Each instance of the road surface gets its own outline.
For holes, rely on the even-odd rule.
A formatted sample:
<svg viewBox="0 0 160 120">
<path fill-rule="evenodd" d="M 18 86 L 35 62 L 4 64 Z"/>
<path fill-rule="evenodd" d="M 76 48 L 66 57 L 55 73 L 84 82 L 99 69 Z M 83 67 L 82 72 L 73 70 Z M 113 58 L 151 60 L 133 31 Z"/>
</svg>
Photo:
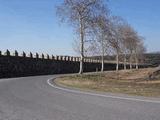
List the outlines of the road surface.
<svg viewBox="0 0 160 120">
<path fill-rule="evenodd" d="M 47 79 L 54 78 L 57 76 L 39 76 L 37 77 L 29 77 L 9 79 L 0 79 L 0 120 L 160 120 L 160 102 L 154 99 L 153 100 L 142 98 L 122 96 L 121 97 L 117 96 L 112 97 L 106 94 L 102 95 L 90 94 L 82 92 L 77 92 L 73 90 L 69 90 L 61 89 L 51 86 L 47 83 Z"/>
</svg>

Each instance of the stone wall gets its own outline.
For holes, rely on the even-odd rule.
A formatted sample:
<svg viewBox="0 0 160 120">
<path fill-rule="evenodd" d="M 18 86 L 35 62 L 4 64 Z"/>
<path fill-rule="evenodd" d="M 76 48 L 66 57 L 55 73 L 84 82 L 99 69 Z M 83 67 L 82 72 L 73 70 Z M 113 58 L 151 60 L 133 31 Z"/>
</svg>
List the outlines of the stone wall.
<svg viewBox="0 0 160 120">
<path fill-rule="evenodd" d="M 58 74 L 73 73 L 78 73 L 79 69 L 79 62 L 80 58 L 79 57 L 61 56 L 55 56 L 43 55 L 45 54 L 40 55 L 37 53 L 34 55 L 31 53 L 27 56 L 25 52 L 23 52 L 20 56 L 16 50 L 12 56 L 10 53 L 11 52 L 7 50 L 3 55 L 0 51 L 0 78 L 19 77 L 27 76 L 46 75 Z M 90 59 L 85 59 L 84 66 L 84 71 L 87 72 L 91 72 L 100 71 L 101 67 L 101 65 L 100 61 L 95 59 L 96 60 Z M 114 63 L 105 63 L 105 70 L 115 70 L 116 66 L 116 64 Z M 121 63 L 120 66 L 121 70 L 123 67 L 123 66 Z"/>
</svg>

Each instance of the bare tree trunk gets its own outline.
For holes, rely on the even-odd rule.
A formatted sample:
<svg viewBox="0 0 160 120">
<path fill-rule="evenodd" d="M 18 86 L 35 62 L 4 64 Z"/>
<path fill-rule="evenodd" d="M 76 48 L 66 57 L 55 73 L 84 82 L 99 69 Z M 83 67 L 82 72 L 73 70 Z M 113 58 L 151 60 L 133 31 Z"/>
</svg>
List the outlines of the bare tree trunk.
<svg viewBox="0 0 160 120">
<path fill-rule="evenodd" d="M 81 18 L 80 20 L 80 52 L 81 54 L 80 59 L 81 57 L 80 62 L 80 67 L 79 74 L 83 74 L 83 68 L 84 54 L 84 35 L 83 22 Z"/>
<path fill-rule="evenodd" d="M 136 70 L 140 69 L 139 68 L 138 63 L 136 63 Z"/>
<path fill-rule="evenodd" d="M 117 63 L 116 68 L 117 80 L 119 80 L 119 53 L 117 51 L 116 59 Z"/>
<path fill-rule="evenodd" d="M 136 52 L 135 56 L 136 64 L 136 70 L 140 69 L 139 68 L 138 63 L 138 56 Z"/>
<path fill-rule="evenodd" d="M 101 72 L 104 72 L 104 55 L 102 55 L 102 61 Z"/>
<path fill-rule="evenodd" d="M 125 71 L 127 69 L 126 64 L 127 60 L 126 56 L 127 57 L 126 53 L 124 53 L 124 69 Z"/>
<path fill-rule="evenodd" d="M 117 65 L 116 66 L 116 71 L 120 70 L 119 69 L 119 53 L 117 53 L 116 58 Z"/>
<path fill-rule="evenodd" d="M 130 56 L 130 69 L 132 69 L 132 53 Z"/>
<path fill-rule="evenodd" d="M 103 34 L 102 36 L 101 44 L 102 50 L 102 54 L 101 59 L 102 61 L 101 72 L 104 72 L 104 47 Z"/>
</svg>

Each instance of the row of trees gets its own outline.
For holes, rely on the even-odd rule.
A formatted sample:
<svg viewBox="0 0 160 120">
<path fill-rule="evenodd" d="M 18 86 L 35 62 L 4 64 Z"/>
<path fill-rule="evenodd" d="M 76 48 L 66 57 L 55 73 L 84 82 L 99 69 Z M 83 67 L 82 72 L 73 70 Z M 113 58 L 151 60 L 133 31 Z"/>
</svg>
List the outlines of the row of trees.
<svg viewBox="0 0 160 120">
<path fill-rule="evenodd" d="M 94 55 L 101 55 L 102 65 L 101 71 L 104 71 L 104 56 L 109 54 L 116 55 L 116 59 L 117 65 L 116 70 L 119 70 L 119 66 L 120 56 L 122 57 L 123 55 L 124 69 L 126 69 L 126 65 L 128 61 L 130 63 L 130 67 L 132 70 L 132 62 L 136 63 L 136 67 L 138 70 L 139 58 L 145 52 L 145 48 L 143 42 L 143 38 L 139 36 L 137 32 L 123 19 L 120 17 L 116 16 L 112 16 L 109 11 L 107 6 L 103 0 L 64 0 L 62 4 L 61 5 L 57 7 L 57 12 L 62 21 L 66 21 L 74 27 L 76 32 L 79 37 L 78 44 L 80 47 L 79 51 L 81 56 L 80 65 L 80 69 L 79 73 L 82 74 L 83 72 L 83 62 L 85 55 L 85 54 Z"/>
</svg>

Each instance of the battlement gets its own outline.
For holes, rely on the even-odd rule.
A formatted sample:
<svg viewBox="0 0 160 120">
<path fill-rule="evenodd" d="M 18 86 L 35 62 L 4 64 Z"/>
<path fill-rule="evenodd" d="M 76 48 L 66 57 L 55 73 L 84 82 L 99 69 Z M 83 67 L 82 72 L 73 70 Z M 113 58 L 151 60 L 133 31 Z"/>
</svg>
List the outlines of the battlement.
<svg viewBox="0 0 160 120">
<path fill-rule="evenodd" d="M 28 53 L 22 52 L 23 53 L 19 53 L 15 50 L 14 52 L 10 52 L 9 50 L 6 50 L 3 54 L 0 50 L 0 78 L 19 77 L 29 76 L 44 75 L 62 74 L 71 73 L 77 73 L 79 72 L 80 62 L 80 57 L 68 56 L 57 56 L 45 54 L 39 54 L 37 53 L 33 54 L 32 52 Z M 86 72 L 93 72 L 100 71 L 101 69 L 101 61 L 95 58 L 84 58 L 84 67 L 83 71 Z M 105 61 L 104 65 L 104 69 L 105 71 L 110 70 L 115 70 L 116 68 L 116 63 L 112 61 Z M 123 63 L 120 63 L 119 66 L 120 69 L 123 69 Z M 135 67 L 134 63 L 133 65 L 133 69 Z M 147 67 L 142 65 L 142 66 L 139 67 Z M 129 65 L 127 65 L 127 68 L 129 68 Z"/>
<path fill-rule="evenodd" d="M 57 56 L 46 54 L 41 53 L 43 54 L 36 53 L 34 54 L 31 52 L 27 54 L 26 52 L 24 52 L 19 54 L 17 50 L 16 50 L 13 52 L 12 52 L 7 49 L 4 53 L 1 51 L 0 52 L 0 56 L 16 57 L 26 58 L 41 59 L 50 60 L 65 61 L 80 62 L 80 57 L 68 56 L 58 56 L 56 55 Z M 95 63 L 99 63 L 102 62 L 98 59 L 96 58 L 90 59 L 92 58 L 84 58 L 84 62 Z M 106 61 L 104 62 L 108 62 L 110 61 Z"/>
</svg>

